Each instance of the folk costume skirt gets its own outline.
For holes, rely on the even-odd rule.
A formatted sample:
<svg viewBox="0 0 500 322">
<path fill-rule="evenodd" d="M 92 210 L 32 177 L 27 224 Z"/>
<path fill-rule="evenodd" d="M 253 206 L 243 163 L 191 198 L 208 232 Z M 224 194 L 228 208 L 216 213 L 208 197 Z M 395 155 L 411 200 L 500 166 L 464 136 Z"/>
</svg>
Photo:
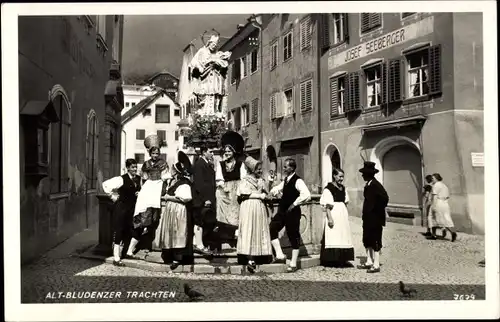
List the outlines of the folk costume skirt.
<svg viewBox="0 0 500 322">
<path fill-rule="evenodd" d="M 351 232 L 348 217 L 348 212 L 344 202 L 334 202 L 331 214 L 334 224 L 332 228 L 329 227 L 327 218 L 324 219 L 324 232 L 320 256 L 321 265 L 326 266 L 331 266 L 337 263 L 345 263 L 354 260 L 354 248 L 352 242 Z"/>
</svg>

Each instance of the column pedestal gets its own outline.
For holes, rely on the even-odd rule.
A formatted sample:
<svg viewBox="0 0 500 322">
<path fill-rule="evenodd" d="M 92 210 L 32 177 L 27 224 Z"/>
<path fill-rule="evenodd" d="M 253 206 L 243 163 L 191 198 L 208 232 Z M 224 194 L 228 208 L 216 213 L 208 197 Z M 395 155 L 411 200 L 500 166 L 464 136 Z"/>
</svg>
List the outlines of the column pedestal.
<svg viewBox="0 0 500 322">
<path fill-rule="evenodd" d="M 113 238 L 112 234 L 113 210 L 113 203 L 111 199 L 105 194 L 99 194 L 95 197 L 97 197 L 99 201 L 99 221 L 98 225 L 99 233 L 99 240 L 98 245 L 94 246 L 93 253 L 95 254 L 105 256 L 112 256 L 112 248 Z"/>
</svg>

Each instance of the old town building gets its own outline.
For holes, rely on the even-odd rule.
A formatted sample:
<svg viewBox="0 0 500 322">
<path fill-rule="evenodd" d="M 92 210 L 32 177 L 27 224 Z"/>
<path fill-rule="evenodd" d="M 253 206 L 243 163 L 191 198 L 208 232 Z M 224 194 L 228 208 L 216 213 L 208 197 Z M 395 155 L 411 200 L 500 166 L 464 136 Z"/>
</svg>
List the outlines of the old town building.
<svg viewBox="0 0 500 322">
<path fill-rule="evenodd" d="M 422 187 L 425 174 L 440 173 L 450 190 L 450 203 L 453 220 L 460 231 L 484 233 L 484 169 L 482 164 L 483 144 L 483 74 L 482 15 L 478 13 L 410 13 L 332 13 L 323 15 L 321 71 L 321 127 L 322 185 L 331 179 L 331 167 L 340 167 L 344 169 L 351 201 L 350 212 L 359 215 L 363 199 L 362 195 L 364 183 L 358 171 L 364 160 L 375 162 L 380 171 L 377 176 L 387 189 L 390 199 L 388 211 L 389 220 L 420 225 L 422 220 Z"/>
<path fill-rule="evenodd" d="M 179 133 L 177 129 L 177 124 L 180 119 L 180 107 L 164 88 L 147 85 L 143 86 L 131 85 L 123 85 L 125 107 L 122 111 L 122 134 L 121 165 L 124 171 L 125 160 L 129 158 L 136 159 L 140 168 L 146 159 L 150 159 L 144 144 L 145 137 L 151 134 L 157 134 L 164 144 L 161 148 L 161 157 L 171 165 L 177 158 L 176 153 L 179 148 Z"/>
<path fill-rule="evenodd" d="M 19 82 L 20 139 L 21 227 L 21 258 L 23 262 L 29 261 L 65 239 L 98 221 L 98 194 L 103 179 L 119 174 L 120 112 L 123 107 L 123 95 L 121 87 L 121 72 L 123 29 L 123 16 L 19 16 Z"/>
</svg>

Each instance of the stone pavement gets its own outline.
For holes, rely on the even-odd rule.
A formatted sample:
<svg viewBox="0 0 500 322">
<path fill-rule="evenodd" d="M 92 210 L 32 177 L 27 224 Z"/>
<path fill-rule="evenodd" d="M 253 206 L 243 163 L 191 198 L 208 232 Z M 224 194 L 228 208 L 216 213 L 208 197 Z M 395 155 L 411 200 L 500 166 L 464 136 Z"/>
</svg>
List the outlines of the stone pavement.
<svg viewBox="0 0 500 322">
<path fill-rule="evenodd" d="M 484 237 L 460 234 L 455 244 L 445 240 L 428 241 L 420 234 L 421 228 L 392 223 L 388 223 L 384 231 L 381 274 L 369 274 L 354 267 L 341 269 L 317 267 L 302 269 L 292 274 L 281 273 L 247 276 L 160 272 L 154 272 L 128 267 L 117 267 L 97 261 L 79 258 L 76 253 L 85 251 L 97 241 L 97 230 L 93 229 L 82 232 L 56 248 L 37 261 L 22 267 L 22 303 L 139 302 L 185 302 L 189 300 L 182 290 L 182 284 L 188 283 L 206 295 L 204 302 L 229 301 L 233 302 L 250 301 L 307 301 L 408 300 L 401 295 L 397 284 L 400 280 L 418 291 L 412 300 L 452 300 L 455 294 L 472 296 L 476 299 L 485 299 L 485 270 L 477 263 L 484 259 Z M 361 242 L 361 219 L 356 217 L 350 217 L 351 228 L 356 255 L 355 266 L 364 260 L 365 254 Z M 119 298 L 115 292 L 114 298 L 78 299 L 78 292 L 88 292 L 107 291 L 121 292 Z M 75 292 L 76 299 L 67 299 L 57 293 L 51 293 L 52 298 L 46 298 L 49 292 L 61 292 L 66 296 L 67 292 Z M 176 292 L 165 298 L 160 291 Z M 137 291 L 137 298 L 132 298 L 127 292 Z M 154 296 L 150 293 L 141 292 L 157 292 Z"/>
</svg>

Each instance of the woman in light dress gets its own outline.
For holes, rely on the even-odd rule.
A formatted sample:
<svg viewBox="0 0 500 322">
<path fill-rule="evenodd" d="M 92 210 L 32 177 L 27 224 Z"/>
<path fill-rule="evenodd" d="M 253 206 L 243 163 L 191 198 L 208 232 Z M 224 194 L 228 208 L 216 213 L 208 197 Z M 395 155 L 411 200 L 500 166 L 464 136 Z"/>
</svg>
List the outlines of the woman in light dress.
<svg viewBox="0 0 500 322">
<path fill-rule="evenodd" d="M 438 173 L 433 173 L 432 200 L 431 209 L 433 217 L 435 227 L 443 227 L 443 238 L 447 237 L 446 236 L 446 231 L 450 231 L 452 235 L 451 240 L 453 243 L 456 240 L 457 236 L 453 221 L 451 217 L 451 213 L 449 203 L 449 199 L 450 195 L 448 187 L 442 182 L 442 176 Z"/>
<path fill-rule="evenodd" d="M 269 264 L 272 260 L 272 250 L 269 226 L 269 216 L 268 209 L 265 203 L 267 197 L 266 184 L 262 177 L 262 166 L 261 162 L 251 157 L 247 157 L 244 162 L 249 174 L 242 179 L 237 189 L 238 202 L 240 202 L 239 219 L 237 250 L 239 264 L 246 264 L 249 272 L 254 274 L 257 264 Z"/>
<path fill-rule="evenodd" d="M 166 262 L 170 262 L 167 256 L 171 255 L 172 260 L 170 264 L 172 270 L 176 269 L 181 263 L 189 260 L 192 256 L 192 252 L 190 252 L 192 241 L 192 228 L 190 232 L 190 224 L 192 193 L 192 186 L 190 178 L 190 171 L 191 167 L 189 159 L 183 152 L 179 152 L 179 160 L 172 168 L 172 179 L 165 185 L 164 194 L 162 198 L 165 202 L 154 242 L 163 252 L 162 257 Z"/>
<path fill-rule="evenodd" d="M 144 245 L 146 249 L 151 249 L 155 231 L 158 223 L 161 211 L 161 193 L 164 180 L 168 180 L 169 176 L 168 166 L 165 160 L 160 158 L 160 138 L 156 135 L 150 135 L 145 139 L 144 144 L 150 155 L 151 159 L 146 161 L 141 168 L 143 183 L 141 190 L 138 195 L 137 201 L 135 207 L 133 221 L 133 237 L 128 248 L 127 257 L 132 257 L 140 240 Z"/>
<path fill-rule="evenodd" d="M 321 248 L 320 261 L 322 266 L 335 267 L 344 267 L 349 266 L 349 261 L 354 261 L 354 248 L 352 242 L 351 233 L 346 205 L 349 201 L 349 197 L 343 184 L 344 178 L 344 172 L 340 169 L 333 169 L 333 181 L 326 186 L 320 198 L 320 203 L 325 214 L 324 223 L 324 231 Z"/>
</svg>

